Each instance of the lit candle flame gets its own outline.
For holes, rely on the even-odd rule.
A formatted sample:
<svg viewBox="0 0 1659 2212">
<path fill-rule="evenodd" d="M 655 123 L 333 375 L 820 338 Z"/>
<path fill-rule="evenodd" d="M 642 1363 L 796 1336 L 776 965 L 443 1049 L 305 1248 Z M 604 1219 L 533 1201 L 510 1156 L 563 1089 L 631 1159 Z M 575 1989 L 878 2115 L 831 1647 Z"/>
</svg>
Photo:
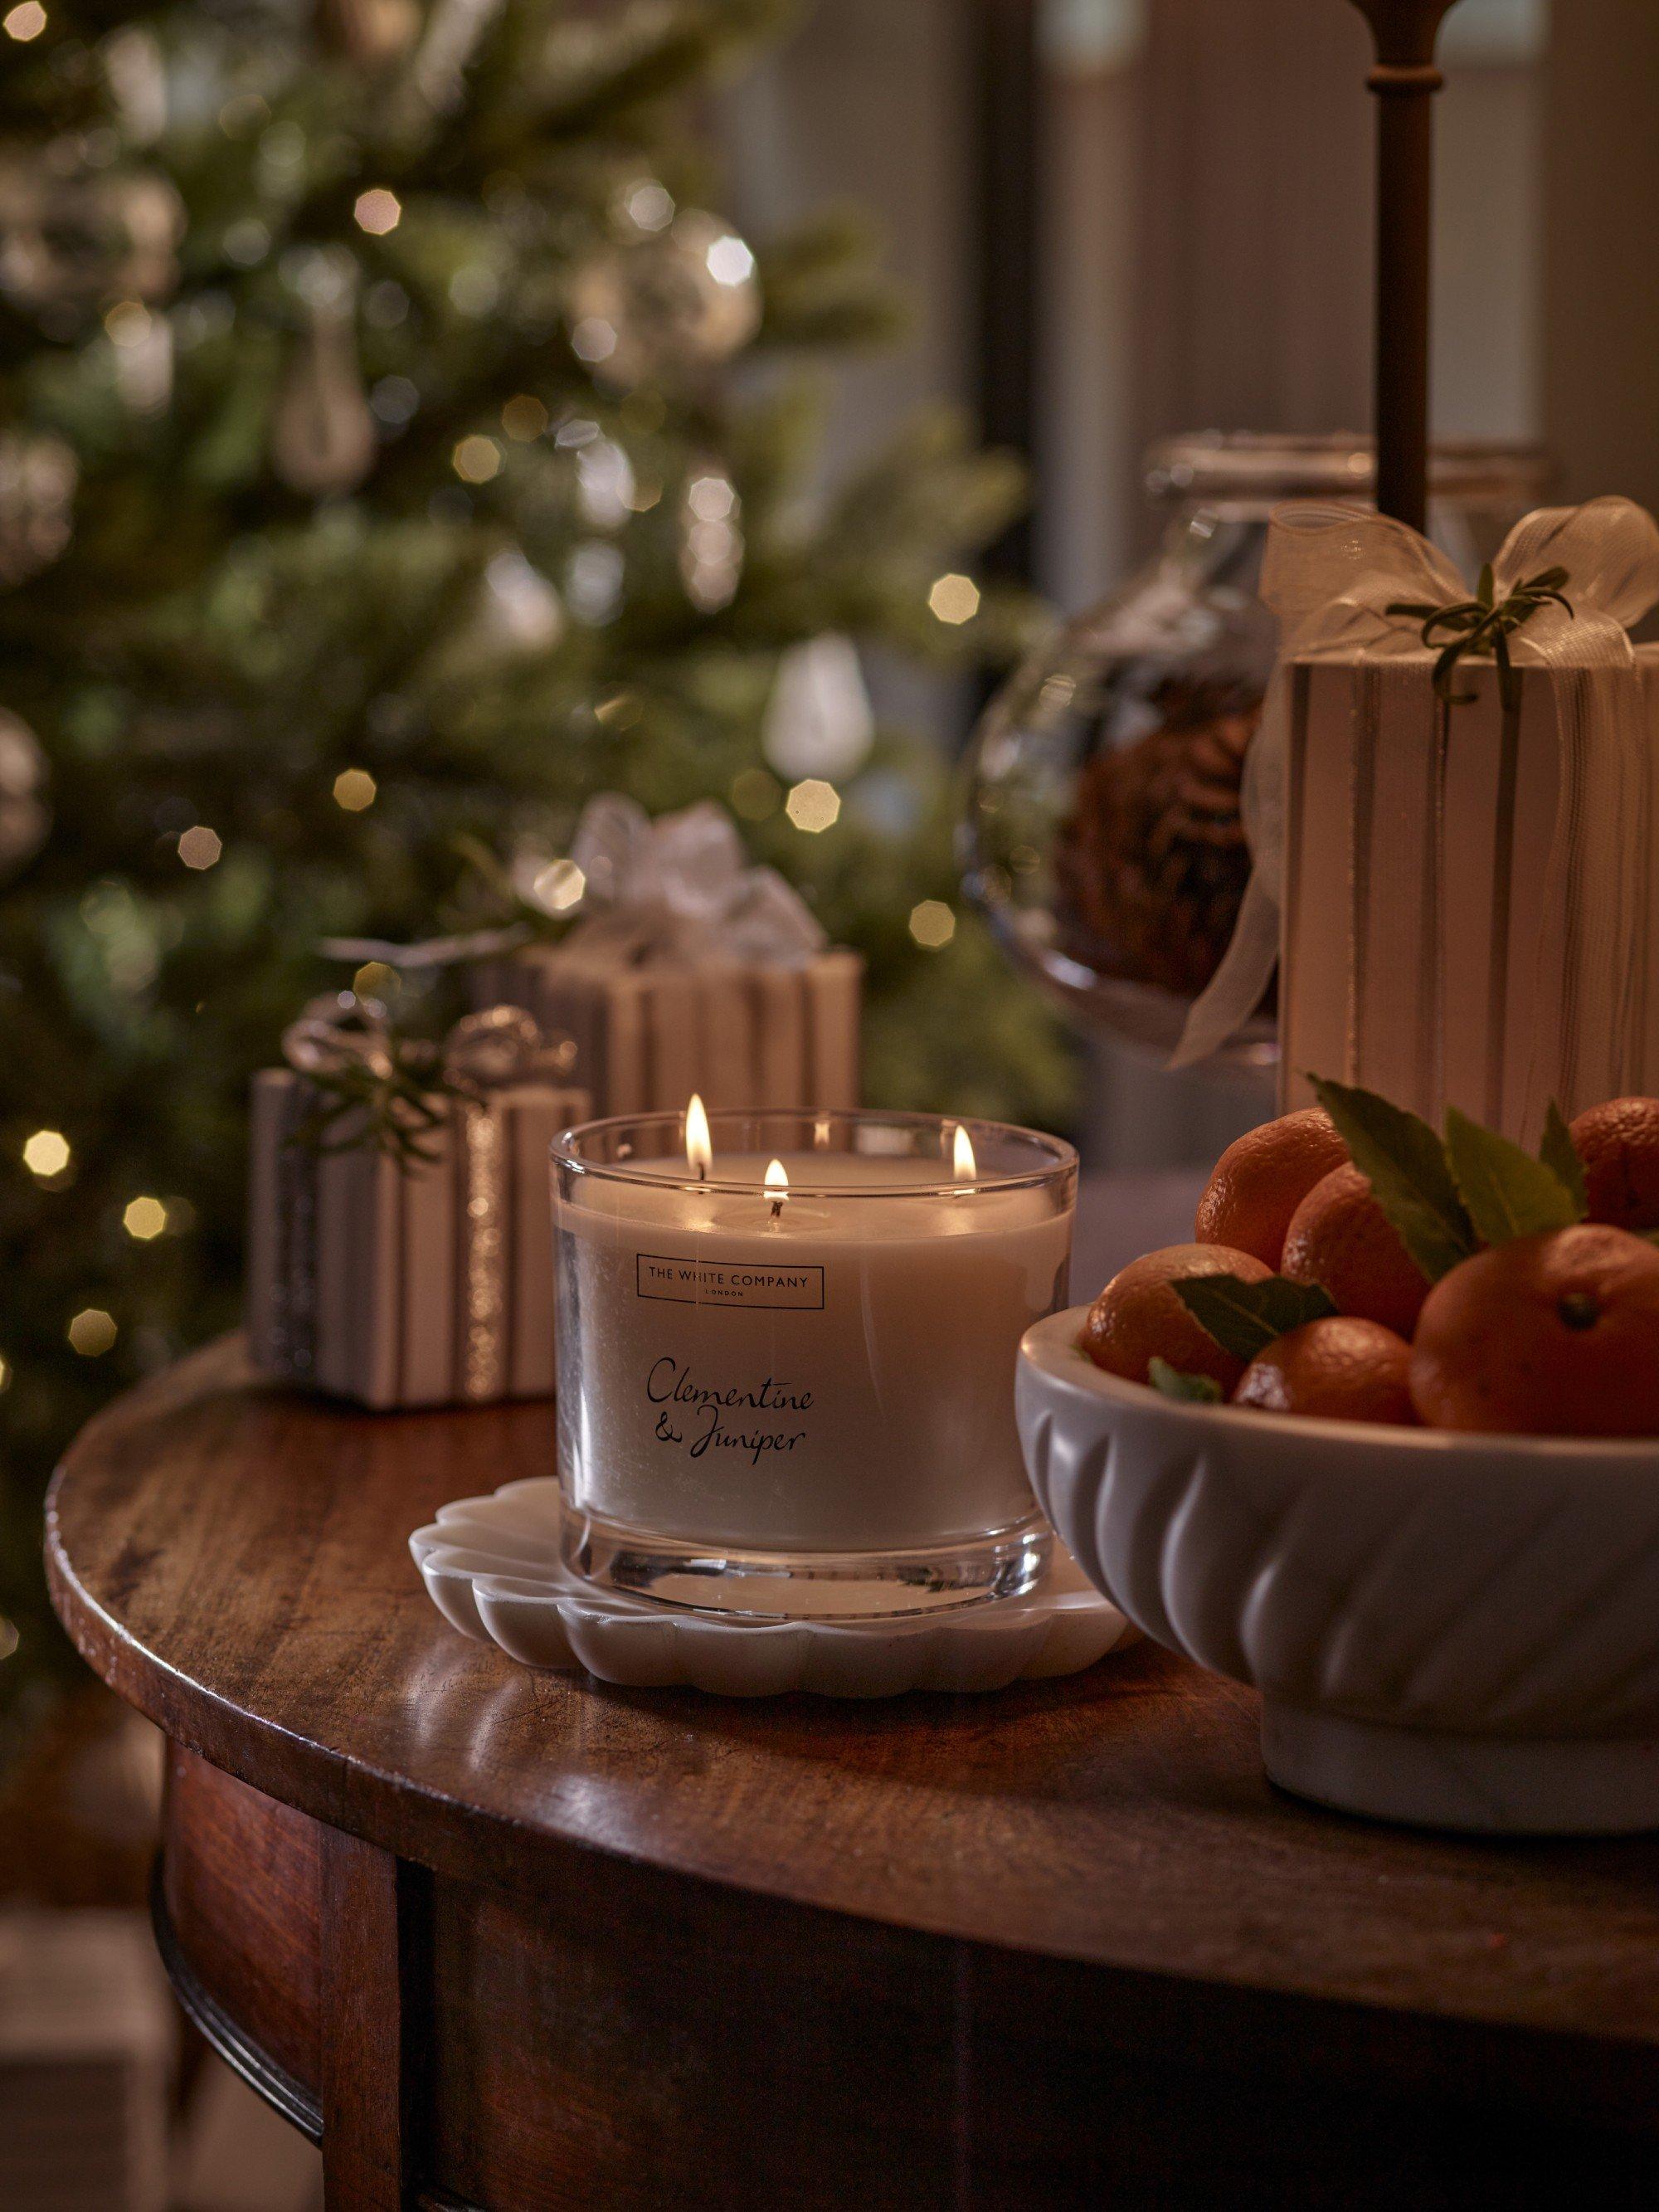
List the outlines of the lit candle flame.
<svg viewBox="0 0 1659 2212">
<path fill-rule="evenodd" d="M 977 1176 L 976 1160 L 969 1132 L 964 1126 L 958 1124 L 955 1130 L 953 1144 L 953 1171 L 955 1179 L 958 1183 L 973 1182 Z"/>
<path fill-rule="evenodd" d="M 688 1163 L 700 1180 L 706 1179 L 712 1167 L 713 1153 L 708 1116 L 700 1096 L 694 1092 L 690 1098 L 685 1115 L 685 1146 Z"/>
<path fill-rule="evenodd" d="M 781 1160 L 774 1157 L 765 1170 L 764 1182 L 766 1192 L 770 1202 L 772 1219 L 776 1220 L 781 1218 L 783 1204 L 788 1194 L 788 1176 Z"/>
</svg>

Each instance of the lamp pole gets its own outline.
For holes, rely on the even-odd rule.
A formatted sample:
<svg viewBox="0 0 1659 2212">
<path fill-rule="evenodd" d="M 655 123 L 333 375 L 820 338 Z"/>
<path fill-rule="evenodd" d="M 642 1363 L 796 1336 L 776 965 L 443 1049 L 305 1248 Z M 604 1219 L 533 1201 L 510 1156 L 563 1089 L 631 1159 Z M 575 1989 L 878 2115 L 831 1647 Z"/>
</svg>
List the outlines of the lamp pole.
<svg viewBox="0 0 1659 2212">
<path fill-rule="evenodd" d="M 1370 27 L 1376 58 L 1367 82 L 1378 101 L 1374 427 L 1376 452 L 1376 501 L 1379 510 L 1422 531 L 1426 517 L 1433 95 L 1443 82 L 1434 57 L 1440 24 L 1455 0 L 1352 0 Z"/>
</svg>

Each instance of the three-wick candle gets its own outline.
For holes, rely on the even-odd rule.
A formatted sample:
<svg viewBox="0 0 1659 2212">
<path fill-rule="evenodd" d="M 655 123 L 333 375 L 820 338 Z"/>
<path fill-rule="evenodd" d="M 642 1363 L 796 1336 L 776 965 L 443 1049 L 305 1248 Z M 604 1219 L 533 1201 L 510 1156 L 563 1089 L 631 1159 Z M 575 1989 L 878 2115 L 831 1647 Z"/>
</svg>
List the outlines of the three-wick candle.
<svg viewBox="0 0 1659 2212">
<path fill-rule="evenodd" d="M 685 1115 L 587 1125 L 554 1145 L 559 1298 L 559 1425 L 569 1554 L 582 1571 L 638 1589 L 694 1583 L 712 1604 L 741 1602 L 722 1577 L 765 1588 L 764 1610 L 793 1609 L 778 1595 L 835 1559 L 841 1580 L 859 1579 L 866 1609 L 1029 1585 L 1047 1547 L 1023 1465 L 1012 1408 L 1015 1352 L 1026 1327 L 1064 1301 L 1075 1191 L 1076 1156 L 1060 1140 L 996 1124 L 897 1115 L 704 1115 L 695 1099 Z"/>
</svg>

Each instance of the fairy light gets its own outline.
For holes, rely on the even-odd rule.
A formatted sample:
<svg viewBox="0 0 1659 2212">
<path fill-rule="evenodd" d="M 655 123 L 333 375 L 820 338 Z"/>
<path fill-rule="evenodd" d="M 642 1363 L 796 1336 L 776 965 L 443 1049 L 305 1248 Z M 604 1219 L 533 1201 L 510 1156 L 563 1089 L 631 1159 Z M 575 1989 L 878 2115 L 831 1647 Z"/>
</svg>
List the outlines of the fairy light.
<svg viewBox="0 0 1659 2212">
<path fill-rule="evenodd" d="M 754 254 L 745 242 L 733 234 L 728 233 L 713 241 L 707 249 L 705 262 L 710 275 L 721 287 L 734 288 L 747 283 L 754 275 L 756 265 Z"/>
<path fill-rule="evenodd" d="M 352 994 L 360 1001 L 385 1001 L 397 994 L 402 988 L 402 979 L 396 969 L 387 963 L 372 960 L 365 963 L 354 972 L 351 983 Z"/>
<path fill-rule="evenodd" d="M 453 449 L 453 464 L 455 471 L 465 483 L 482 484 L 494 478 L 501 467 L 501 453 L 494 440 L 486 435 L 473 434 L 461 439 Z"/>
<path fill-rule="evenodd" d="M 917 945 L 927 950 L 938 950 L 951 941 L 956 933 L 957 921 L 952 909 L 944 902 L 931 899 L 920 902 L 912 909 L 908 918 L 908 932 Z"/>
<path fill-rule="evenodd" d="M 141 1195 L 129 1201 L 123 1213 L 123 1225 L 127 1234 L 136 1241 L 149 1242 L 161 1235 L 167 1226 L 167 1211 L 164 1203 L 155 1196 Z"/>
<path fill-rule="evenodd" d="M 222 841 L 216 831 L 205 825 L 197 824 L 183 832 L 179 840 L 178 853 L 182 864 L 191 870 L 204 871 L 215 866 L 222 856 Z"/>
<path fill-rule="evenodd" d="M 700 520 L 711 521 L 723 520 L 731 515 L 737 503 L 735 489 L 730 479 L 721 475 L 706 474 L 694 479 L 688 487 L 685 503 Z"/>
<path fill-rule="evenodd" d="M 579 359 L 590 365 L 604 362 L 615 354 L 618 344 L 617 334 L 613 325 L 600 317 L 584 317 L 575 325 L 571 336 L 571 348 Z"/>
<path fill-rule="evenodd" d="M 46 9 L 37 0 L 21 0 L 0 20 L 7 34 L 17 43 L 30 43 L 45 30 L 48 19 Z"/>
<path fill-rule="evenodd" d="M 112 1349 L 117 1340 L 118 1331 L 113 1318 L 106 1310 L 83 1309 L 70 1321 L 66 1333 L 72 1349 L 82 1357 L 94 1358 L 101 1356 Z"/>
<path fill-rule="evenodd" d="M 548 428 L 550 418 L 546 407 L 539 398 L 529 394 L 520 394 L 508 399 L 501 409 L 501 426 L 508 436 L 518 442 L 532 442 L 544 434 Z"/>
<path fill-rule="evenodd" d="M 334 780 L 332 795 L 336 804 L 344 811 L 354 812 L 364 811 L 374 804 L 379 787 L 373 775 L 364 769 L 351 768 L 341 771 Z"/>
<path fill-rule="evenodd" d="M 958 626 L 969 622 L 979 611 L 981 598 L 978 588 L 969 576 L 951 572 L 938 578 L 929 592 L 928 606 L 938 620 L 949 625 Z"/>
<path fill-rule="evenodd" d="M 48 1180 L 61 1175 L 70 1165 L 72 1156 L 71 1146 L 63 1133 L 54 1129 L 40 1129 L 33 1133 L 23 1145 L 21 1155 L 26 1168 L 40 1180 Z"/>
<path fill-rule="evenodd" d="M 626 193 L 624 202 L 627 214 L 638 228 L 655 234 L 666 228 L 673 219 L 676 210 L 674 200 L 665 187 L 653 179 L 645 179 L 633 185 Z"/>
<path fill-rule="evenodd" d="M 580 866 L 567 857 L 550 861 L 537 872 L 530 884 L 532 902 L 551 915 L 568 912 L 580 902 L 586 890 L 586 876 Z"/>
<path fill-rule="evenodd" d="M 398 227 L 402 215 L 401 203 L 394 193 L 382 186 L 364 191 L 355 201 L 354 216 L 358 227 L 371 236 L 386 235 Z"/>
<path fill-rule="evenodd" d="M 799 830 L 810 834 L 818 834 L 830 828 L 840 816 L 842 800 L 834 786 L 821 779 L 809 778 L 795 784 L 788 793 L 785 809 L 792 823 Z"/>
<path fill-rule="evenodd" d="M 0 1394 L 9 1389 L 13 1377 L 13 1370 L 9 1362 L 3 1355 L 0 1355 Z"/>
</svg>

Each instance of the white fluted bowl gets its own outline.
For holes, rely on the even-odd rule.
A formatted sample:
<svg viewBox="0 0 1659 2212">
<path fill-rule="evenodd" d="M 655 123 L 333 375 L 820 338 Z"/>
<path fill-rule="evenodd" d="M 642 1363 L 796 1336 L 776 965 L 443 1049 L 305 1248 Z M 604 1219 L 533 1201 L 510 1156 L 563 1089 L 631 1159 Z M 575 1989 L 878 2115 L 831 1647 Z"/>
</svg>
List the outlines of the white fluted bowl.
<svg viewBox="0 0 1659 2212">
<path fill-rule="evenodd" d="M 1341 1808 L 1434 1826 L 1498 1832 L 1607 1832 L 1659 1826 L 1659 1444 L 1474 1436 L 1306 1419 L 1175 1401 L 1101 1372 L 1076 1348 L 1086 1307 L 1042 1321 L 1023 1340 L 1017 1380 L 1018 1421 L 1032 1482 L 1044 1509 L 1087 1576 L 1136 1624 L 1161 1644 L 1263 1692 L 1263 1755 L 1271 1778 L 1290 1790 Z"/>
</svg>

